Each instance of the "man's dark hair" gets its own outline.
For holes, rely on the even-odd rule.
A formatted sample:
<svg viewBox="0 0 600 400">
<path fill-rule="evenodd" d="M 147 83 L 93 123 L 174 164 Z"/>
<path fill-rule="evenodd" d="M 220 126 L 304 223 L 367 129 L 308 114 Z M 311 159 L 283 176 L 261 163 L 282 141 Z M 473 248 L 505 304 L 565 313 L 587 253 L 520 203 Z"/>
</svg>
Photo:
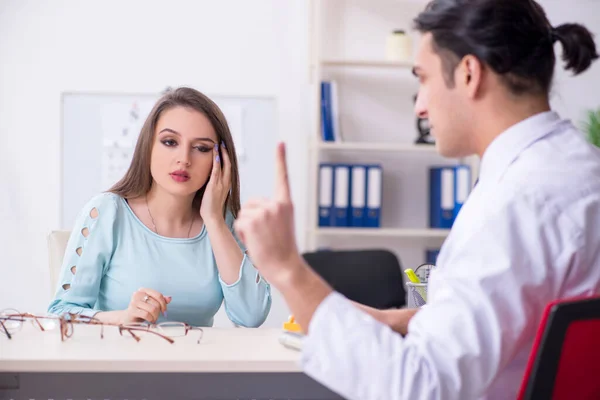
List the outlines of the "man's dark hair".
<svg viewBox="0 0 600 400">
<path fill-rule="evenodd" d="M 598 56 L 592 34 L 581 24 L 563 24 L 555 28 L 551 26 L 542 7 L 533 0 L 433 0 L 414 20 L 415 27 L 420 33 L 432 33 L 434 50 L 441 57 L 445 79 L 449 87 L 454 86 L 454 72 L 461 59 L 467 55 L 473 55 L 503 78 L 510 91 L 515 94 L 548 94 L 551 88 L 555 64 L 554 43 L 558 40 L 562 45 L 566 69 L 573 70 L 575 75 L 585 71 Z"/>
</svg>

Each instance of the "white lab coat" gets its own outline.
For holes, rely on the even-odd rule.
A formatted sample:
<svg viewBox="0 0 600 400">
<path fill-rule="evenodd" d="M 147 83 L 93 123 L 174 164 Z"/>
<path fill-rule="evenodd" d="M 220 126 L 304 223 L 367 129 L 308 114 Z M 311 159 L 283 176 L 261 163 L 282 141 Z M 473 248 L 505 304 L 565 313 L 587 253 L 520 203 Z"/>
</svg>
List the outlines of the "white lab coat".
<svg viewBox="0 0 600 400">
<path fill-rule="evenodd" d="M 333 293 L 322 302 L 312 319 L 304 346 L 302 364 L 307 374 L 348 399 L 374 400 L 417 399 L 465 400 L 482 398 L 495 399 L 516 398 L 531 347 L 545 305 L 553 299 L 600 293 L 600 150 L 588 143 L 569 121 L 561 120 L 555 112 L 545 112 L 529 118 L 510 128 L 493 141 L 482 158 L 479 181 L 461 210 L 438 258 L 438 267 L 430 276 L 427 305 L 410 320 L 407 336 L 403 337 L 354 307 L 341 294 Z"/>
</svg>

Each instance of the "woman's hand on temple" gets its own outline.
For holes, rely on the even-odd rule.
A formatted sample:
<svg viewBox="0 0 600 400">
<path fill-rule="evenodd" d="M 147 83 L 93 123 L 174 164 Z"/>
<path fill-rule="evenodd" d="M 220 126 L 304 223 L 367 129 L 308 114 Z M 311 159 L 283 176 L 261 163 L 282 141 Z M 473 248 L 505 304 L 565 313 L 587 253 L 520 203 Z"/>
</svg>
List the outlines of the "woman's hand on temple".
<svg viewBox="0 0 600 400">
<path fill-rule="evenodd" d="M 214 221 L 221 221 L 224 217 L 224 206 L 230 191 L 231 185 L 231 165 L 230 158 L 223 143 L 221 153 L 218 149 L 219 144 L 215 144 L 213 152 L 213 168 L 206 187 L 200 208 L 200 214 L 204 222 L 209 225 Z M 220 153 L 222 156 L 223 164 L 221 168 Z"/>
</svg>

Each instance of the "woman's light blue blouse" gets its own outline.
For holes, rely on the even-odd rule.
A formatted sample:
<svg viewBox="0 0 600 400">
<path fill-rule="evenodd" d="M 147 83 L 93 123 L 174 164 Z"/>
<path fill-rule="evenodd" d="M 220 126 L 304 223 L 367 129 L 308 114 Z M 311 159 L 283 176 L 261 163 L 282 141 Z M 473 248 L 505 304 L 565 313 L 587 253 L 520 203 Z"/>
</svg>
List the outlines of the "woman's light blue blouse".
<svg viewBox="0 0 600 400">
<path fill-rule="evenodd" d="M 270 285 L 262 279 L 245 253 L 243 259 L 238 280 L 229 285 L 221 280 L 205 226 L 198 236 L 188 239 L 163 237 L 152 231 L 140 221 L 123 198 L 111 193 L 104 193 L 91 199 L 79 214 L 67 245 L 55 297 L 47 310 L 52 314 L 75 313 L 91 316 L 100 311 L 123 310 L 127 308 L 133 293 L 142 287 L 156 290 L 166 296 L 173 296 L 166 317 L 161 316 L 158 322 L 169 321 L 185 322 L 195 326 L 212 326 L 214 317 L 224 300 L 226 313 L 233 323 L 246 327 L 258 327 L 265 321 L 271 306 Z M 228 213 L 225 221 L 233 234 L 233 215 Z M 240 241 L 236 238 L 241 248 L 245 250 Z"/>
</svg>

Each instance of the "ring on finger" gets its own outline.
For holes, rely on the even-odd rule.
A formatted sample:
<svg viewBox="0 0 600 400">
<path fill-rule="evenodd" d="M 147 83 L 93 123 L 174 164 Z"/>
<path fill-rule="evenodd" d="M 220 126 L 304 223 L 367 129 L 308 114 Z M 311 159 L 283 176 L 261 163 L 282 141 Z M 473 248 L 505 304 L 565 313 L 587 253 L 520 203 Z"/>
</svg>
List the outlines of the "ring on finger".
<svg viewBox="0 0 600 400">
<path fill-rule="evenodd" d="M 144 302 L 147 303 L 150 297 L 146 294 L 143 299 Z"/>
</svg>

